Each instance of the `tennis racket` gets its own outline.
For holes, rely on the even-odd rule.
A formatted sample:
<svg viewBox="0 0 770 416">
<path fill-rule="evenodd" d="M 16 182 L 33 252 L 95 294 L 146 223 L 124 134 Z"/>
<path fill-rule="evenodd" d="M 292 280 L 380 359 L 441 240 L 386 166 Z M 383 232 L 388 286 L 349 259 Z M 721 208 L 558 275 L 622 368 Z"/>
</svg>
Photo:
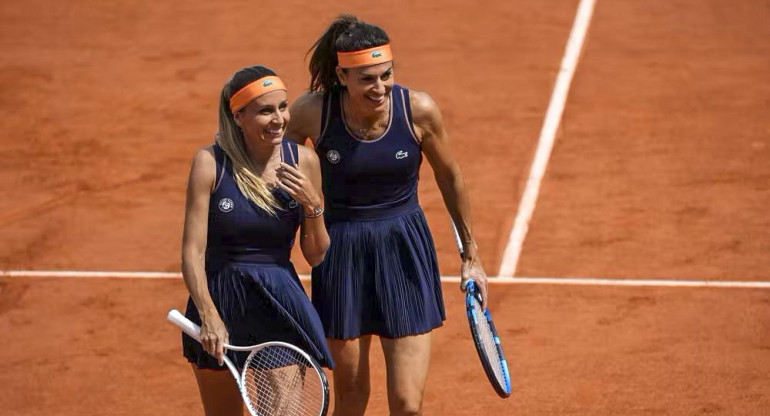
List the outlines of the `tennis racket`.
<svg viewBox="0 0 770 416">
<path fill-rule="evenodd" d="M 503 398 L 509 397 L 512 389 L 510 375 L 501 343 L 488 308 L 482 310 L 482 298 L 474 280 L 470 280 L 465 284 L 466 300 L 466 308 L 470 329 L 479 358 L 489 380 L 498 395 Z M 455 239 L 461 258 L 465 258 L 462 243 L 454 223 L 452 223 Z"/>
<path fill-rule="evenodd" d="M 327 414 L 329 393 L 328 384 L 324 371 L 314 359 L 302 350 L 290 344 L 281 342 L 268 342 L 257 345 L 245 347 L 240 346 L 224 345 L 228 350 L 250 352 L 241 371 L 225 356 L 223 361 L 235 378 L 246 406 L 252 416 L 286 415 L 291 416 L 323 416 Z M 168 320 L 181 328 L 183 332 L 200 342 L 200 327 L 188 319 L 176 309 L 172 309 L 167 316 Z"/>
</svg>

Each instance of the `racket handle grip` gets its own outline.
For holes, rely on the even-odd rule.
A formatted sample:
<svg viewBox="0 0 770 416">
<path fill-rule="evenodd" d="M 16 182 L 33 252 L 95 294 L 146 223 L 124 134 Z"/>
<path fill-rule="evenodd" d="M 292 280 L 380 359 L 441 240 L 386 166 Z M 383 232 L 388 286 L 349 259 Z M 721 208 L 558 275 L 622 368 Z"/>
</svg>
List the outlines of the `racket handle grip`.
<svg viewBox="0 0 770 416">
<path fill-rule="evenodd" d="M 452 227 L 454 238 L 455 236 L 455 242 L 460 256 L 464 261 L 464 251 L 461 239 L 459 235 L 459 233 L 456 227 L 456 226 L 452 220 L 450 220 L 450 223 Z"/>
<path fill-rule="evenodd" d="M 179 311 L 175 309 L 171 309 L 167 315 L 167 320 L 176 325 L 185 333 L 193 338 L 200 343 L 200 327 L 188 319 Z"/>
</svg>

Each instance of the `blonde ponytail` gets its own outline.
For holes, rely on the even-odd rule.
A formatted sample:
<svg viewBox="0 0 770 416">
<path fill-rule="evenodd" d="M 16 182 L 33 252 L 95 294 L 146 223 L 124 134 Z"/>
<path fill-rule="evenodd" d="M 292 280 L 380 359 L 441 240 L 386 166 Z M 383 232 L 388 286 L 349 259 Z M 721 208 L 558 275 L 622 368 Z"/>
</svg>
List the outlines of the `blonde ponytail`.
<svg viewBox="0 0 770 416">
<path fill-rule="evenodd" d="M 260 208 L 274 216 L 280 208 L 277 201 L 263 180 L 257 173 L 257 168 L 250 158 L 247 150 L 243 133 L 236 124 L 229 106 L 229 102 L 232 86 L 230 80 L 223 88 L 220 101 L 219 118 L 219 133 L 217 142 L 231 160 L 234 179 L 240 191 Z"/>
</svg>

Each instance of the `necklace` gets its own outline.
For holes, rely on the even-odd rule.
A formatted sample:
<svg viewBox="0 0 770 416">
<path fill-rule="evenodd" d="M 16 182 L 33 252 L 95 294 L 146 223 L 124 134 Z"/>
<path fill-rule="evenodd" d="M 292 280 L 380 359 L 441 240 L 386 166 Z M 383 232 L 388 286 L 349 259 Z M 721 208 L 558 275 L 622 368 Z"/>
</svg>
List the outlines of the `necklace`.
<svg viewBox="0 0 770 416">
<path fill-rule="evenodd" d="M 263 162 L 257 162 L 252 157 L 252 163 L 255 170 L 254 172 L 263 182 L 268 189 L 272 191 L 273 189 L 277 187 L 277 179 L 275 175 L 268 172 L 268 166 L 276 159 L 281 158 L 282 149 L 279 149 L 279 151 L 270 156 L 268 159 Z"/>
<path fill-rule="evenodd" d="M 366 141 L 372 141 L 378 139 L 382 133 L 377 131 L 383 128 L 387 128 L 387 122 L 384 120 L 388 120 L 390 115 L 390 106 L 387 107 L 387 110 L 381 113 L 376 120 L 367 127 L 359 127 L 350 122 L 353 120 L 346 117 L 346 112 L 349 116 L 351 111 L 345 109 L 345 107 L 349 107 L 349 101 L 347 98 L 343 98 L 343 120 L 347 127 L 354 132 L 355 135 Z M 344 94 L 343 97 L 347 97 Z M 357 121 L 356 124 L 360 124 Z"/>
</svg>

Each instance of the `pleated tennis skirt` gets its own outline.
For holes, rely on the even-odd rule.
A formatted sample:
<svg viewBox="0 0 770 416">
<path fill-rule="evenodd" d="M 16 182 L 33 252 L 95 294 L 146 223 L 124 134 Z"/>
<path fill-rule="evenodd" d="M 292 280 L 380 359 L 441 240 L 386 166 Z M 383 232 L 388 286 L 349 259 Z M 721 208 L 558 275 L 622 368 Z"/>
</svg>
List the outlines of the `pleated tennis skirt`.
<svg viewBox="0 0 770 416">
<path fill-rule="evenodd" d="M 327 225 L 331 241 L 324 262 L 312 270 L 312 301 L 321 319 L 327 337 L 335 339 L 350 339 L 369 334 L 390 338 L 396 338 L 425 333 L 442 325 L 446 318 L 434 243 L 422 209 L 418 206 L 408 212 L 391 218 L 361 221 L 334 221 Z"/>
<path fill-rule="evenodd" d="M 270 341 L 280 341 L 290 343 L 302 349 L 327 368 L 333 368 L 333 360 L 326 345 L 321 321 L 307 296 L 291 263 L 281 264 L 230 263 L 207 272 L 209 291 L 230 336 L 230 345 L 248 346 Z M 190 362 L 196 364 L 198 368 L 225 369 L 217 363 L 216 359 L 204 350 L 199 342 L 182 333 L 183 354 Z M 191 297 L 187 305 L 185 316 L 196 324 L 201 325 L 200 315 Z M 249 353 L 228 351 L 227 355 L 239 367 L 244 362 Z"/>
</svg>

